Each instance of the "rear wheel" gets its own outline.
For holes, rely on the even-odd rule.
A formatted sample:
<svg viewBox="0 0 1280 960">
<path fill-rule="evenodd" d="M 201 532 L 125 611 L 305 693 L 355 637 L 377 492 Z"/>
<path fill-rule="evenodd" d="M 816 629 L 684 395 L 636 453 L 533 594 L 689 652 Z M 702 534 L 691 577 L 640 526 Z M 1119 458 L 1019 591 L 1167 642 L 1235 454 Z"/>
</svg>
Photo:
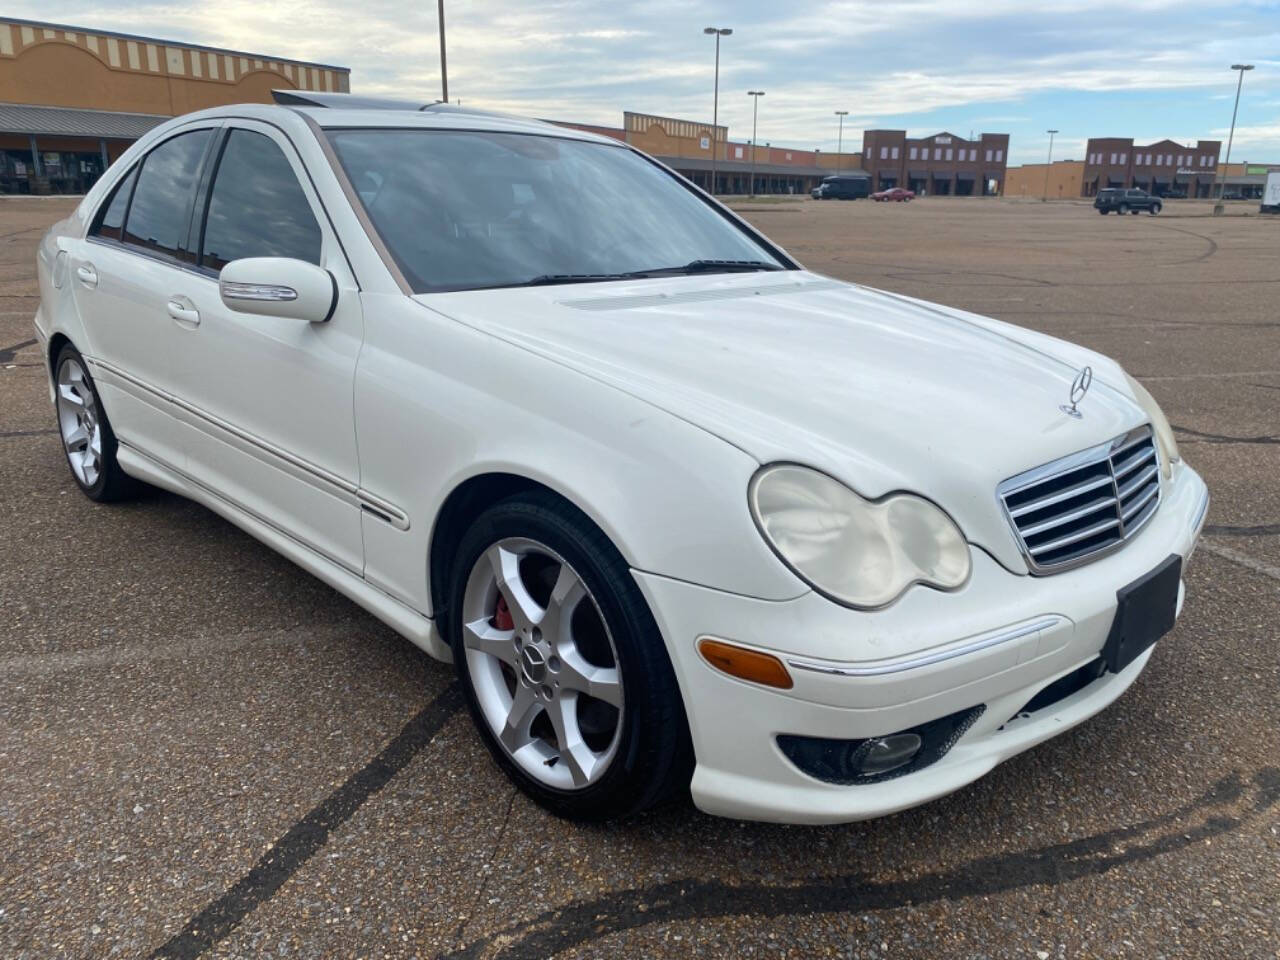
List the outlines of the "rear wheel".
<svg viewBox="0 0 1280 960">
<path fill-rule="evenodd" d="M 55 404 L 59 430 L 68 464 L 77 486 L 92 500 L 106 502 L 124 499 L 136 494 L 142 486 L 140 482 L 124 473 L 116 459 L 117 441 L 83 357 L 73 345 L 66 344 L 59 353 L 55 365 Z"/>
<path fill-rule="evenodd" d="M 692 752 L 680 693 L 660 633 L 624 559 L 592 521 L 553 493 L 535 493 L 508 499 L 486 510 L 463 536 L 454 566 L 446 621 L 457 667 L 475 723 L 496 762 L 525 793 L 555 814 L 575 819 L 604 820 L 642 810 L 687 789 L 692 766 Z"/>
</svg>

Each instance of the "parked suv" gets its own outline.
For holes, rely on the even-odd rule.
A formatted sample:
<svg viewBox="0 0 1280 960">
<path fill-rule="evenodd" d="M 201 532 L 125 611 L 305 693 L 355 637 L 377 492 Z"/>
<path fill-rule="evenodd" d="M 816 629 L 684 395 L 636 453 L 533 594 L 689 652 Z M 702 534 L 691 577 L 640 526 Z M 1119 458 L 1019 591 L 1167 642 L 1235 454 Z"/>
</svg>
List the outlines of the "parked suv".
<svg viewBox="0 0 1280 960">
<path fill-rule="evenodd" d="M 811 196 L 815 199 L 829 199 L 854 200 L 867 197 L 870 193 L 870 178 L 865 176 L 833 175 L 827 177 L 816 187 L 811 192 Z"/>
<path fill-rule="evenodd" d="M 1104 215 L 1113 211 L 1121 214 L 1130 213 L 1135 215 L 1144 209 L 1153 216 L 1161 212 L 1162 206 L 1162 199 L 1152 195 L 1141 189 L 1104 189 L 1099 191 L 1095 199 L 1094 208 Z"/>
</svg>

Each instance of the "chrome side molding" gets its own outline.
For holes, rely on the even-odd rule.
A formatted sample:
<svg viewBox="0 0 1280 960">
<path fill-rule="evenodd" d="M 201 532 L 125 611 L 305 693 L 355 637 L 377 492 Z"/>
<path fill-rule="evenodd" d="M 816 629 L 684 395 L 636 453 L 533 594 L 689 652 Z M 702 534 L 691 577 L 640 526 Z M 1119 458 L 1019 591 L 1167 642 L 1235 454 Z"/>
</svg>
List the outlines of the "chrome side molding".
<svg viewBox="0 0 1280 960">
<path fill-rule="evenodd" d="M 1020 639 L 1037 632 L 1050 629 L 1070 621 L 1061 615 L 1049 615 L 1031 621 L 975 636 L 951 646 L 895 660 L 862 664 L 818 661 L 794 658 L 787 658 L 787 665 L 796 669 L 836 676 L 853 677 L 881 676 L 909 671 L 971 654 L 1005 643 Z"/>
</svg>

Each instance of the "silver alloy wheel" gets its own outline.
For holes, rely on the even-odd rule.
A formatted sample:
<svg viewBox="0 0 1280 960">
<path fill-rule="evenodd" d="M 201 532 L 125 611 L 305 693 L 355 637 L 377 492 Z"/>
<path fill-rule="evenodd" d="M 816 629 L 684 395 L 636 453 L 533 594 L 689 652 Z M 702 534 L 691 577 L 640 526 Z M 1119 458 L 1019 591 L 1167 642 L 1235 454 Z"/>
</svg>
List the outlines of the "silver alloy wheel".
<svg viewBox="0 0 1280 960">
<path fill-rule="evenodd" d="M 617 751 L 623 720 L 623 694 L 617 651 L 594 597 L 573 568 L 551 549 L 533 540 L 508 538 L 489 547 L 476 561 L 465 587 L 462 614 L 462 637 L 471 684 L 488 725 L 505 751 L 522 770 L 541 784 L 561 790 L 583 789 L 604 775 Z"/>
<path fill-rule="evenodd" d="M 56 406 L 60 431 L 69 462 L 75 475 L 85 487 L 93 487 L 99 478 L 102 466 L 102 434 L 101 417 L 97 398 L 80 363 L 75 358 L 66 358 L 58 369 Z"/>
</svg>

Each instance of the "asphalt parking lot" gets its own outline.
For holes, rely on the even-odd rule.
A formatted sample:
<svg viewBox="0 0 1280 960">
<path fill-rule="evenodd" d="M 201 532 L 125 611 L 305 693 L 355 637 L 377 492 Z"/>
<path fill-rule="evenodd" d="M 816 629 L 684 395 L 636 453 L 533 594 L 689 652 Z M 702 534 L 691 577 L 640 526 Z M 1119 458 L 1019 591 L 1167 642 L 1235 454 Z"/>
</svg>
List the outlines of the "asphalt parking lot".
<svg viewBox="0 0 1280 960">
<path fill-rule="evenodd" d="M 976 311 L 1088 344 L 1117 358 L 1163 403 L 1186 457 L 1207 479 L 1214 497 L 1205 539 L 1189 567 L 1185 614 L 1136 685 L 1109 710 L 942 801 L 879 821 L 822 829 L 745 824 L 710 818 L 683 804 L 612 827 L 580 827 L 556 820 L 518 795 L 492 764 L 465 715 L 451 673 L 313 578 L 203 508 L 164 493 L 104 509 L 76 492 L 60 448 L 30 321 L 37 305 L 33 257 L 39 235 L 75 201 L 0 198 L 0 926 L 0 957 L 989 957 L 1280 957 L 1280 217 L 1207 217 L 1205 205 L 1169 203 L 1163 217 L 1098 217 L 1085 204 L 930 198 L 910 204 L 738 202 L 737 207 L 812 269 Z"/>
</svg>

